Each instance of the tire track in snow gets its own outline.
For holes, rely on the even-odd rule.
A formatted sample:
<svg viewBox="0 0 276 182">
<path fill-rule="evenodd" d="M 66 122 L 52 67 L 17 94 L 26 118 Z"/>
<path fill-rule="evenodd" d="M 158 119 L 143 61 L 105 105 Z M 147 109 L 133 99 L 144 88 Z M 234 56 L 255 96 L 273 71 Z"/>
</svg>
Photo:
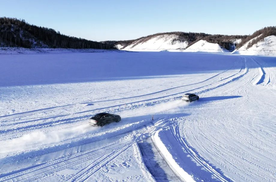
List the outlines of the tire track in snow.
<svg viewBox="0 0 276 182">
<path fill-rule="evenodd" d="M 0 181 L 7 181 L 11 180 L 14 181 L 18 180 L 23 181 L 27 180 L 32 181 L 37 180 L 43 178 L 43 174 L 48 174 L 59 173 L 59 171 L 66 170 L 66 168 L 75 166 L 83 162 L 94 161 L 86 167 L 79 171 L 74 177 L 70 177 L 70 181 L 84 181 L 90 176 L 96 172 L 103 166 L 111 161 L 138 141 L 143 140 L 145 134 L 144 130 L 149 134 L 154 131 L 156 126 L 159 127 L 164 124 L 163 121 L 165 120 L 157 120 L 156 125 L 151 125 L 149 126 L 142 123 L 140 129 L 132 130 L 134 138 L 128 142 L 127 147 L 124 143 L 120 143 L 114 142 L 106 146 L 82 153 L 78 153 L 71 156 L 70 155 L 60 157 L 56 160 L 47 162 L 39 163 L 37 165 L 33 165 L 31 168 L 27 167 L 16 170 L 12 172 L 0 175 Z M 78 147 L 88 144 L 92 142 L 99 142 L 103 139 L 93 140 L 93 138 L 86 138 L 87 142 L 83 142 L 81 138 L 80 141 L 70 142 L 70 144 L 64 143 L 60 146 L 56 146 L 49 148 L 40 149 L 39 156 L 49 155 L 49 154 L 64 150 L 64 149 L 68 150 L 68 145 L 71 145 L 71 148 Z M 8 157 L 14 160 L 20 159 L 24 158 L 27 159 L 31 158 L 35 158 L 36 152 L 31 152 L 28 154 L 20 154 L 17 156 Z M 120 131 L 119 134 L 115 133 L 115 134 L 106 133 L 113 138 L 124 133 L 123 129 L 116 129 Z M 97 154 L 102 150 L 104 150 L 106 154 L 103 156 Z M 114 150 L 114 145 L 116 148 L 120 148 L 120 150 Z M 104 134 L 98 134 L 101 136 Z M 126 131 L 127 133 L 130 131 Z M 42 152 L 45 151 L 45 153 Z"/>
<path fill-rule="evenodd" d="M 16 181 L 16 180 L 23 181 L 27 180 L 30 181 L 34 181 L 39 179 L 42 178 L 46 171 L 47 174 L 52 174 L 58 171 L 61 171 L 69 167 L 73 167 L 87 161 L 92 161 L 94 162 L 88 166 L 90 166 L 95 163 L 95 165 L 99 164 L 107 158 L 114 155 L 114 146 L 118 147 L 118 145 L 124 147 L 124 145 L 123 144 L 119 144 L 116 142 L 106 146 L 91 150 L 87 152 L 79 153 L 75 154 L 71 156 L 63 156 L 53 161 L 45 162 L 40 164 L 34 165 L 30 168 L 30 167 L 23 168 L 19 170 L 14 171 L 10 173 L 0 175 L 0 180 L 3 181 L 11 181 L 9 180 Z M 109 151 L 108 153 L 100 157 L 99 158 L 98 152 L 102 150 L 106 151 L 105 152 Z M 132 142 L 128 144 L 129 148 L 133 142 Z M 120 150 L 119 151 L 119 152 L 123 150 L 124 149 Z M 43 154 L 46 155 L 48 154 Z"/>
<path fill-rule="evenodd" d="M 153 97 L 153 98 L 124 103 L 116 105 L 107 106 L 105 107 L 92 109 L 75 113 L 75 115 L 81 115 L 78 117 L 71 117 L 71 114 L 68 114 L 68 119 L 58 119 L 58 117 L 54 117 L 49 121 L 45 121 L 43 117 L 41 120 L 34 120 L 37 122 L 34 124 L 21 127 L 14 127 L 10 129 L 8 129 L 0 130 L 0 133 L 4 134 L 5 133 L 22 131 L 28 131 L 34 129 L 38 129 L 50 127 L 64 124 L 68 124 L 80 121 L 88 118 L 92 115 L 91 114 L 87 115 L 83 115 L 84 113 L 105 112 L 120 112 L 124 110 L 131 110 L 135 108 L 135 109 L 141 107 L 150 106 L 171 101 L 180 99 L 181 95 L 188 92 L 192 92 L 206 87 L 209 86 L 209 88 L 196 92 L 199 93 L 203 93 L 217 88 L 227 84 L 243 76 L 245 73 L 237 77 L 244 68 L 241 68 L 238 73 L 235 73 L 221 80 L 224 83 L 219 83 L 217 86 L 211 86 L 215 83 L 208 83 L 202 86 L 196 88 L 170 94 L 165 96 Z M 215 78 L 221 75 L 221 73 L 220 73 L 218 74 L 217 74 L 198 83 L 192 84 L 193 85 L 201 84 L 207 81 L 213 80 Z M 43 122 L 41 124 L 37 123 L 39 121 Z M 225 74 L 228 70 L 226 71 L 221 72 Z M 64 115 L 60 117 L 66 117 L 66 115 Z M 157 92 L 160 93 L 164 91 L 162 91 Z M 225 82 L 224 82 L 225 80 L 229 80 Z M 247 69 L 244 71 L 247 72 Z M 130 105 L 129 109 L 128 105 Z"/>
<path fill-rule="evenodd" d="M 220 172 L 216 169 L 204 159 L 193 149 L 192 148 L 185 139 L 186 138 L 182 138 L 179 132 L 179 130 L 178 125 L 175 125 L 170 129 L 173 134 L 173 135 L 177 141 L 181 144 L 182 147 L 184 147 L 186 153 L 188 153 L 191 158 L 198 164 L 204 168 L 205 170 L 209 172 L 217 179 L 224 182 L 233 181 L 231 180 L 222 174 L 222 172 Z"/>
<path fill-rule="evenodd" d="M 123 146 L 121 150 L 113 151 L 109 153 L 104 155 L 104 156 L 97 160 L 92 163 L 80 171 L 73 177 L 67 180 L 74 181 L 85 181 L 89 179 L 90 177 L 104 166 L 110 162 L 125 151 L 132 146 L 135 142 L 136 141 L 133 141 L 128 144 Z"/>
<path fill-rule="evenodd" d="M 69 116 L 67 117 L 69 118 L 54 120 L 58 118 L 54 118 L 48 122 L 43 122 L 42 124 L 38 124 L 24 127 L 20 128 L 14 128 L 10 130 L 4 130 L 0 131 L 6 134 L 10 134 L 10 132 L 15 132 L 16 135 L 18 135 L 18 131 L 21 132 L 25 132 L 42 129 L 48 128 L 52 128 L 55 126 L 72 123 L 78 122 L 88 118 L 92 114 L 86 115 L 82 115 L 85 113 L 100 112 L 108 110 L 111 111 L 119 112 L 127 110 L 131 110 L 136 109 L 140 107 L 144 107 L 156 105 L 162 103 L 170 102 L 171 101 L 180 99 L 180 96 L 177 96 L 181 93 L 182 94 L 189 91 L 186 90 L 186 91 L 174 93 L 166 96 L 162 96 L 149 99 L 140 100 L 132 102 L 119 104 L 117 105 L 109 106 L 101 108 L 97 108 L 92 110 L 83 111 L 79 113 L 75 113 L 80 115 L 77 117 L 73 117 Z M 235 79 L 240 73 L 243 69 L 242 67 L 239 72 L 226 77 L 222 80 L 223 82 Z M 211 86 L 215 83 L 207 83 L 203 86 L 202 86 L 189 90 L 190 91 L 203 88 L 207 86 L 213 87 Z M 214 77 L 211 79 L 208 80 L 212 82 L 215 77 Z M 213 86 L 214 89 L 218 87 L 216 84 L 215 86 Z M 225 83 L 220 83 L 221 85 L 225 85 Z M 218 75 L 216 77 L 220 75 L 218 73 Z"/>
<path fill-rule="evenodd" d="M 158 94 L 169 91 L 175 90 L 181 88 L 183 88 L 195 85 L 201 84 L 211 80 L 219 76 L 224 73 L 228 72 L 230 70 L 225 70 L 212 76 L 208 78 L 201 81 L 190 84 L 181 85 L 179 86 L 173 87 L 166 89 L 161 90 L 146 94 L 138 95 L 130 97 L 119 98 L 117 99 L 106 100 L 96 101 L 92 103 L 106 102 L 109 102 L 121 100 L 131 99 L 143 97 L 150 96 Z"/>
<path fill-rule="evenodd" d="M 144 107 L 151 106 L 162 103 L 165 103 L 170 101 L 179 100 L 184 93 L 195 91 L 199 89 L 201 89 L 208 86 L 213 86 L 211 85 L 216 84 L 216 82 L 214 83 L 210 83 L 206 84 L 206 85 L 191 89 L 171 94 L 167 94 L 166 96 L 155 97 L 148 99 L 141 100 L 115 105 L 99 108 L 98 108 L 94 110 L 90 110 L 81 112 L 79 113 L 84 113 L 99 110 L 106 111 L 106 109 L 108 109 L 115 112 L 120 112 L 126 110 L 131 110 L 136 109 L 140 107 Z M 197 92 L 199 93 L 203 93 L 203 92 L 218 88 L 219 87 L 227 84 L 240 78 L 245 75 L 248 71 L 247 69 L 243 68 L 241 68 L 238 73 L 233 74 L 221 80 L 223 81 L 226 80 L 228 80 L 226 82 L 220 83 L 220 84 L 204 90 L 202 91 Z M 242 74 L 240 73 L 242 70 L 246 70 Z M 219 75 L 215 76 L 216 77 Z M 230 81 L 228 81 L 229 80 L 230 78 Z"/>
<path fill-rule="evenodd" d="M 113 144 L 99 148 L 95 149 L 91 151 L 74 155 L 69 157 L 69 158 L 65 156 L 60 159 L 41 164 L 35 165 L 31 168 L 24 168 L 17 171 L 0 176 L 0 180 L 17 180 L 26 181 L 24 180 L 33 181 L 42 178 L 44 173 L 49 174 L 58 173 L 63 170 L 71 166 L 72 167 L 79 164 L 83 162 L 94 161 L 88 165 L 77 173 L 77 174 L 70 178 L 70 182 L 71 181 L 84 181 L 91 177 L 97 171 L 125 151 L 134 144 L 144 136 L 144 132 L 140 132 L 134 129 L 135 137 L 131 141 L 130 140 L 126 146 L 125 143 L 120 143 L 114 142 Z M 144 123 L 141 129 L 149 132 L 153 131 L 153 127 L 148 128 Z M 86 142 L 82 143 L 76 141 L 77 147 L 86 144 Z M 59 150 L 64 150 L 62 149 L 68 145 L 64 144 L 61 148 L 59 147 L 53 147 Z M 100 140 L 93 140 L 89 138 L 87 140 L 91 142 L 100 142 Z M 102 156 L 97 154 L 102 150 L 106 153 Z M 120 148 L 120 150 L 114 150 L 114 145 L 116 148 Z M 162 121 L 158 121 L 158 125 L 162 124 Z M 50 151 L 49 149 L 45 148 L 46 151 Z M 57 152 L 52 148 L 51 151 Z M 42 155 L 49 155 L 47 153 Z M 66 179 L 67 182 L 69 179 Z M 24 158 L 28 158 L 27 156 Z M 114 135 L 117 136 L 117 134 Z"/>
<path fill-rule="evenodd" d="M 106 138 L 111 136 L 114 137 L 124 134 L 131 133 L 136 130 L 143 128 L 149 124 L 152 121 L 141 118 L 135 118 L 139 119 L 128 123 L 126 118 L 126 123 L 123 124 L 119 123 L 116 125 L 109 125 L 102 129 L 100 128 L 92 128 L 87 122 L 85 125 L 81 125 L 76 128 L 66 128 L 58 131 L 44 132 L 41 131 L 29 133 L 26 134 L 21 137 L 12 139 L 13 140 L 0 141 L 0 145 L 7 147 L 0 149 L 1 157 L 7 155 L 15 155 L 23 151 L 34 151 L 43 149 L 44 152 L 44 148 L 48 148 L 49 151 L 55 151 L 68 145 L 73 146 L 94 142 L 106 139 Z M 152 131 L 148 129 L 147 132 Z"/>
<path fill-rule="evenodd" d="M 84 111 L 77 112 L 73 115 L 81 115 L 78 117 L 72 117 L 72 113 L 65 115 L 60 115 L 56 116 L 52 114 L 52 116 L 47 118 L 41 116 L 37 119 L 28 120 L 24 121 L 20 113 L 15 114 L 3 117 L 6 119 L 6 117 L 16 117 L 20 116 L 19 123 L 11 122 L 4 124 L 7 128 L 3 128 L 0 133 L 5 134 L 12 132 L 22 131 L 22 132 L 31 130 L 36 129 L 46 128 L 50 127 L 64 124 L 68 124 L 80 121 L 89 118 L 91 114 L 82 116 L 85 113 L 102 112 L 106 112 L 106 109 L 117 112 L 124 110 L 124 108 L 128 109 L 126 105 L 131 105 L 130 109 L 136 108 L 147 105 L 145 106 L 154 105 L 163 102 L 167 102 L 171 100 L 175 100 L 175 98 L 165 99 L 164 98 L 170 97 L 187 92 L 188 91 L 177 93 L 165 96 L 156 97 L 151 99 L 147 99 L 115 105 L 107 106 L 105 107 L 92 109 Z M 212 76 L 204 80 L 197 83 L 190 84 L 182 86 L 175 87 L 144 95 L 136 96 L 134 97 L 143 97 L 158 94 L 169 90 L 173 90 L 187 86 L 200 84 L 218 77 L 221 73 Z M 40 112 L 45 112 L 45 109 L 39 109 L 37 110 L 27 112 L 23 112 L 22 115 L 28 117 L 30 113 L 31 116 L 36 115 Z M 45 108 L 51 111 L 55 109 L 61 109 L 68 106 L 72 107 L 72 105 L 67 105 L 63 106 L 58 106 L 49 108 Z M 161 102 L 157 100 L 164 99 Z M 223 73 L 228 71 L 228 70 L 221 72 Z M 121 109 L 111 109 L 114 108 L 119 108 Z M 48 113 L 44 113 L 45 116 Z"/>
<path fill-rule="evenodd" d="M 84 121 L 83 120 L 91 117 L 91 113 L 98 112 L 121 112 L 125 110 L 131 110 L 136 109 L 140 107 L 145 107 L 168 102 L 176 100 L 179 100 L 181 96 L 177 96 L 181 94 L 183 94 L 187 92 L 191 92 L 209 86 L 209 88 L 196 92 L 199 93 L 203 93 L 218 88 L 238 79 L 244 76 L 248 71 L 247 66 L 246 68 L 246 64 L 244 61 L 244 66 L 240 69 L 238 73 L 235 73 L 221 80 L 223 82 L 213 86 L 211 86 L 215 83 L 211 83 L 194 89 L 188 90 L 179 93 L 174 93 L 169 95 L 157 97 L 149 99 L 141 100 L 110 106 L 99 108 L 94 109 L 75 113 L 75 115 L 80 115 L 72 118 L 70 114 L 67 118 L 62 119 L 54 118 L 46 123 L 44 119 L 43 118 L 41 124 L 36 123 L 31 125 L 27 125 L 27 126 L 8 129 L 0 130 L 0 133 L 5 134 L 13 133 L 18 134 L 18 131 L 22 132 L 26 132 L 35 130 L 40 129 L 50 128 L 54 126 L 63 125 L 73 123 L 80 121 Z M 211 77 L 212 79 L 220 75 L 220 74 L 215 75 L 217 76 Z M 89 113 L 89 115 L 82 115 L 85 113 Z M 242 70 L 244 70 L 245 71 L 241 74 Z M 210 78 L 206 79 L 210 81 Z"/>
<path fill-rule="evenodd" d="M 208 92 L 216 89 L 221 87 L 238 80 L 243 77 L 248 73 L 248 68 L 246 59 L 244 59 L 243 65 L 241 69 L 236 73 L 228 77 L 223 79 L 219 82 L 216 85 L 216 82 L 214 86 L 214 84 L 210 85 L 210 87 L 209 88 L 205 88 L 197 92 L 197 94 L 200 94 Z"/>
<path fill-rule="evenodd" d="M 259 75 L 257 79 L 252 83 L 255 85 L 260 85 L 260 84 L 264 85 L 264 86 L 269 84 L 270 83 L 270 79 L 269 74 L 268 76 L 264 69 L 262 65 L 261 67 L 261 65 L 256 59 L 252 57 L 251 59 L 257 66 L 259 71 Z"/>
<path fill-rule="evenodd" d="M 221 72 L 211 76 L 211 77 L 195 83 L 182 85 L 158 91 L 153 92 L 151 93 L 133 96 L 131 97 L 117 98 L 119 99 L 104 100 L 96 101 L 91 105 L 94 105 L 94 103 L 107 102 L 111 102 L 137 98 L 143 97 L 150 96 L 173 90 L 190 86 L 195 85 L 201 84 L 205 82 L 209 81 L 229 71 L 230 70 L 225 70 Z M 18 113 L 10 114 L 11 115 L 0 116 L 0 119 L 12 117 L 16 116 L 20 116 L 20 122 L 22 121 L 25 115 L 26 115 L 26 117 L 35 115 L 38 113 L 43 112 L 43 114 L 48 115 L 50 114 L 44 112 L 58 109 L 63 109 L 67 107 L 73 107 L 79 104 L 67 104 L 67 105 L 51 107 L 47 108 L 43 108 L 35 110 Z M 85 105 L 89 106 L 92 104 L 90 103 L 81 103 L 78 105 Z M 25 121 L 28 122 L 28 121 L 29 120 Z M 2 120 L 5 121 L 7 120 Z M 17 123 L 12 123 L 15 124 Z M 41 116 L 40 117 L 41 119 Z"/>
</svg>

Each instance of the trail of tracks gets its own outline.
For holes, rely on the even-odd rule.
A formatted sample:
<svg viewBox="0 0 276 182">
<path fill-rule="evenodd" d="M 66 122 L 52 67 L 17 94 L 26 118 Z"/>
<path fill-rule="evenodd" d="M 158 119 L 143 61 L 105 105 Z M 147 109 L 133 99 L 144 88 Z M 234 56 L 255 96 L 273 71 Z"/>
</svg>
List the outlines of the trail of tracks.
<svg viewBox="0 0 276 182">
<path fill-rule="evenodd" d="M 11 138 L 15 135 L 18 136 L 18 132 L 22 133 L 22 134 L 37 130 L 51 128 L 61 125 L 66 125 L 76 123 L 89 117 L 92 112 L 110 111 L 111 112 L 119 112 L 141 108 L 146 107 L 152 107 L 159 104 L 168 102 L 179 99 L 183 93 L 197 91 L 195 92 L 202 93 L 214 89 L 232 80 L 241 76 L 243 68 L 237 72 L 234 73 L 227 70 L 211 76 L 203 81 L 196 82 L 192 84 L 181 85 L 176 87 L 173 87 L 158 91 L 153 92 L 149 94 L 139 95 L 127 98 L 120 98 L 118 101 L 126 100 L 123 103 L 113 104 L 115 100 L 100 101 L 108 106 L 102 107 L 98 107 L 96 103 L 93 105 L 88 105 L 87 108 L 82 106 L 80 111 L 74 113 L 74 117 L 70 114 L 56 115 L 61 109 L 70 108 L 75 106 L 69 104 L 67 105 L 35 110 L 27 112 L 14 114 L 7 116 L 2 116 L 0 119 L 2 124 L 1 135 L 6 135 L 6 138 Z M 75 157 L 54 162 L 36 165 L 31 168 L 25 167 L 11 173 L 2 174 L 1 178 L 4 180 L 26 179 L 30 179 L 30 175 L 34 177 L 34 180 L 38 179 L 45 172 L 49 174 L 58 166 L 59 169 L 65 168 L 70 164 L 73 165 L 80 161 L 85 160 L 81 158 L 93 157 L 93 151 L 88 152 Z M 103 156 L 98 158 L 84 169 L 78 172 L 77 176 L 72 177 L 72 180 L 84 180 L 90 176 L 105 163 L 112 159 L 112 156 L 116 157 L 120 152 L 120 151 L 113 154 L 109 153 Z M 132 131 L 125 128 L 123 124 L 121 128 L 114 129 L 121 132 L 107 132 L 114 136 L 117 136 L 122 133 Z M 80 135 L 81 138 L 74 140 L 81 141 L 83 136 Z M 130 146 L 128 144 L 127 147 L 121 147 L 126 149 Z M 44 118 L 47 114 L 48 118 Z M 35 117 L 39 115 L 39 119 Z M 82 145 L 86 143 L 82 141 Z M 134 125 L 133 120 L 131 125 Z M 218 79 L 220 83 L 217 84 Z M 225 77 L 222 80 L 221 77 Z M 95 109 L 89 109 L 91 107 Z M 53 115 L 50 118 L 49 115 Z M 102 136 L 103 134 L 98 135 Z"/>
<path fill-rule="evenodd" d="M 129 110 L 136 109 L 142 107 L 152 106 L 157 104 L 164 103 L 174 100 L 178 100 L 184 93 L 191 92 L 195 92 L 200 94 L 217 88 L 237 79 L 246 74 L 246 70 L 243 65 L 239 71 L 235 73 L 229 72 L 229 70 L 226 70 L 211 76 L 208 78 L 201 81 L 190 84 L 181 85 L 176 87 L 173 87 L 158 91 L 146 94 L 112 100 L 102 100 L 100 104 L 96 102 L 91 105 L 87 104 L 86 106 L 78 107 L 75 110 L 76 105 L 69 104 L 67 105 L 47 108 L 4 116 L 0 117 L 1 124 L 1 128 L 0 133 L 4 135 L 7 134 L 18 133 L 19 131 L 23 133 L 29 132 L 33 130 L 50 128 L 54 126 L 65 125 L 82 121 L 90 117 L 91 113 L 95 113 L 104 111 L 113 112 L 121 112 L 125 110 Z M 65 109 L 70 113 L 60 115 L 60 111 Z M 73 116 L 72 114 L 73 110 L 74 112 Z M 39 115 L 39 118 L 35 117 Z M 244 73 L 241 72 L 244 70 Z"/>
<path fill-rule="evenodd" d="M 90 151 L 74 154 L 72 155 L 62 156 L 59 158 L 52 161 L 50 161 L 46 163 L 42 163 L 31 167 L 31 168 L 26 167 L 25 169 L 21 169 L 10 173 L 0 175 L 0 180 L 2 181 L 15 180 L 26 181 L 24 180 L 34 181 L 39 179 L 43 177 L 46 171 L 47 174 L 51 174 L 57 171 L 61 171 L 69 167 L 72 167 L 88 161 L 92 161 L 93 162 L 89 165 L 90 169 L 92 166 L 96 166 L 103 163 L 105 161 L 115 155 L 124 151 L 124 148 L 124 147 L 121 143 L 120 145 L 123 149 L 118 151 L 117 150 L 114 154 L 114 146 L 119 144 L 115 143 L 113 143 L 103 147 L 95 149 L 89 150 Z M 99 156 L 98 154 L 99 151 L 105 151 L 105 155 Z M 76 177 L 81 176 L 79 171 Z M 83 169 L 84 172 L 89 169 Z M 130 143 L 127 147 L 131 146 Z"/>
<path fill-rule="evenodd" d="M 231 179 L 225 176 L 222 172 L 207 161 L 199 155 L 199 154 L 195 149 L 191 147 L 185 138 L 185 133 L 184 136 L 179 134 L 179 126 L 177 125 L 172 125 L 170 130 L 173 134 L 173 135 L 178 142 L 183 148 L 183 155 L 187 155 L 188 154 L 191 158 L 193 160 L 199 165 L 204 168 L 204 170 L 209 172 L 210 173 L 212 177 L 209 179 L 207 174 L 200 177 L 197 179 L 202 179 L 206 178 L 205 180 L 215 180 L 211 178 L 215 178 L 219 181 L 232 181 Z M 248 72 L 249 74 L 249 70 L 250 68 L 254 74 L 255 70 L 253 69 L 258 69 L 261 70 L 257 75 L 253 77 L 253 78 L 257 84 L 256 85 L 260 84 L 265 85 L 269 84 L 270 79 L 266 74 L 263 67 L 255 60 L 251 58 L 250 59 L 246 58 L 244 58 L 244 66 L 240 71 L 235 74 L 223 79 L 219 82 L 216 84 L 212 84 L 206 87 L 206 86 L 202 89 L 196 93 L 203 93 L 211 91 L 235 82 L 247 75 Z M 191 166 L 189 166 L 186 170 L 190 170 Z M 194 173 L 191 173 L 194 174 L 196 178 L 198 176 Z M 256 68 L 254 64 L 256 64 L 258 68 Z M 199 171 L 197 175 L 200 175 Z M 249 68 L 248 63 L 251 67 Z M 252 64 L 254 65 L 252 68 Z M 241 80 L 240 83 L 242 83 Z M 247 80 L 246 78 L 245 81 Z M 247 84 L 249 83 L 248 81 Z M 243 86 L 245 85 L 240 85 Z M 214 141 L 216 140 L 215 138 Z"/>
<path fill-rule="evenodd" d="M 173 134 L 173 135 L 175 138 L 184 149 L 184 152 L 190 156 L 195 162 L 211 174 L 211 178 L 209 179 L 204 179 L 207 181 L 210 180 L 215 181 L 215 179 L 219 181 L 226 182 L 231 180 L 225 176 L 220 172 L 215 167 L 210 164 L 195 151 L 188 143 L 185 139 L 185 138 L 180 135 L 178 126 L 177 125 L 173 125 L 175 126 L 171 127 L 171 131 Z M 201 178 L 199 176 L 199 179 L 203 179 L 207 176 L 201 176 Z M 197 173 L 196 175 L 198 175 Z"/>
<path fill-rule="evenodd" d="M 48 133 L 52 130 L 57 131 L 64 126 L 70 127 L 82 122 L 91 116 L 91 113 L 102 112 L 126 112 L 133 113 L 142 108 L 149 108 L 179 100 L 182 94 L 188 92 L 194 92 L 203 95 L 207 93 L 239 81 L 247 75 L 251 70 L 250 66 L 255 65 L 260 72 L 253 78 L 253 84 L 267 86 L 270 82 L 270 73 L 266 71 L 257 60 L 253 59 L 242 59 L 239 70 L 226 70 L 210 75 L 206 78 L 196 81 L 190 84 L 181 84 L 164 89 L 156 90 L 152 92 L 133 95 L 114 99 L 100 99 L 105 97 L 99 97 L 99 101 L 83 103 L 59 105 L 55 107 L 43 108 L 9 115 L 0 117 L 1 125 L 0 133 L 2 137 L 3 142 L 15 136 L 21 136 L 37 130 L 43 130 L 43 132 Z M 70 168 L 70 166 L 78 166 L 71 175 L 59 179 L 74 181 L 81 181 L 90 180 L 98 170 L 130 148 L 137 140 L 142 141 L 157 130 L 166 126 L 167 118 L 158 118 L 154 121 L 150 121 L 148 117 L 131 117 L 121 123 L 102 129 L 86 130 L 86 133 L 82 133 L 55 143 L 50 143 L 34 149 L 39 151 L 36 155 L 46 156 L 63 150 L 67 150 L 67 145 L 76 150 L 93 142 L 109 141 L 109 138 L 116 138 L 125 142 L 119 143 L 113 142 L 103 145 L 96 149 L 91 149 L 84 152 L 73 153 L 69 155 L 61 153 L 59 158 L 51 160 L 45 160 L 45 162 L 39 162 L 35 165 L 25 166 L 19 166 L 14 171 L 0 173 L 0 181 L 27 180 L 38 180 L 44 177 L 46 178 L 45 174 L 55 173 Z M 220 181 L 232 181 L 228 178 L 199 154 L 180 133 L 177 125 L 171 125 L 169 127 L 178 144 L 183 147 L 183 151 L 190 155 L 193 160 Z M 11 155 L 7 160 L 14 161 L 18 158 L 27 158 L 28 155 L 23 153 L 16 153 L 16 156 Z M 122 138 L 127 136 L 132 137 L 131 140 Z M 104 150 L 103 155 L 99 155 L 100 150 Z M 2 161 L 2 164 L 7 165 L 7 163 Z M 82 167 L 78 163 L 84 163 Z"/>
</svg>

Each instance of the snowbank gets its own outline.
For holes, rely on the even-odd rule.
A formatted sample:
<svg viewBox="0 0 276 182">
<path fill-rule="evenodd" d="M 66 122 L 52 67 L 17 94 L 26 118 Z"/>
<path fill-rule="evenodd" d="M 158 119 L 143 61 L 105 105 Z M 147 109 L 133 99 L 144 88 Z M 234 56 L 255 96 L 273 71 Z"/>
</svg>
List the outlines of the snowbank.
<svg viewBox="0 0 276 182">
<path fill-rule="evenodd" d="M 164 130 L 158 130 L 152 137 L 152 139 L 155 145 L 168 164 L 171 168 L 178 176 L 181 180 L 189 182 L 193 182 L 195 181 L 191 175 L 189 174 L 182 168 L 183 164 L 181 163 L 185 162 L 181 160 L 181 153 L 177 150 L 172 150 L 171 144 L 172 145 L 173 145 L 173 141 L 172 143 L 173 138 L 165 138 L 168 137 L 164 134 L 159 133 L 162 132 L 164 133 Z"/>
</svg>

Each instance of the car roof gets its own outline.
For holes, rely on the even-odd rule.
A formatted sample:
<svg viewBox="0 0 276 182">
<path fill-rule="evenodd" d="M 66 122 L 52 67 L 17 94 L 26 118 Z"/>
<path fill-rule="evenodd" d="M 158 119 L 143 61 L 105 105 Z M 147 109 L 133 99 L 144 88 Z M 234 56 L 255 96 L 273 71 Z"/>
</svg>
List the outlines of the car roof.
<svg viewBox="0 0 276 182">
<path fill-rule="evenodd" d="M 110 113 L 106 113 L 105 112 L 96 114 L 98 116 L 110 115 L 108 114 Z"/>
<path fill-rule="evenodd" d="M 188 96 L 189 95 L 195 95 L 197 94 L 189 93 L 184 94 Z"/>
</svg>

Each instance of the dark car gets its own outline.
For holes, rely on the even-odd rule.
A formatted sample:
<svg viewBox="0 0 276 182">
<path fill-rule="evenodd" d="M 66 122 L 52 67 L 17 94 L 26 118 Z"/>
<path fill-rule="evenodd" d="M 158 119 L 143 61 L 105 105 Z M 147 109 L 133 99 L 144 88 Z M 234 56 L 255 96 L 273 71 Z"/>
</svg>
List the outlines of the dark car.
<svg viewBox="0 0 276 182">
<path fill-rule="evenodd" d="M 103 126 L 107 124 L 109 124 L 113 122 L 117 122 L 121 121 L 121 117 L 119 115 L 107 113 L 99 113 L 89 119 L 91 120 L 89 121 L 90 125 L 95 126 Z"/>
<path fill-rule="evenodd" d="M 191 93 L 186 93 L 181 99 L 184 101 L 188 102 L 192 102 L 198 100 L 199 100 L 199 96 L 195 94 Z"/>
</svg>

